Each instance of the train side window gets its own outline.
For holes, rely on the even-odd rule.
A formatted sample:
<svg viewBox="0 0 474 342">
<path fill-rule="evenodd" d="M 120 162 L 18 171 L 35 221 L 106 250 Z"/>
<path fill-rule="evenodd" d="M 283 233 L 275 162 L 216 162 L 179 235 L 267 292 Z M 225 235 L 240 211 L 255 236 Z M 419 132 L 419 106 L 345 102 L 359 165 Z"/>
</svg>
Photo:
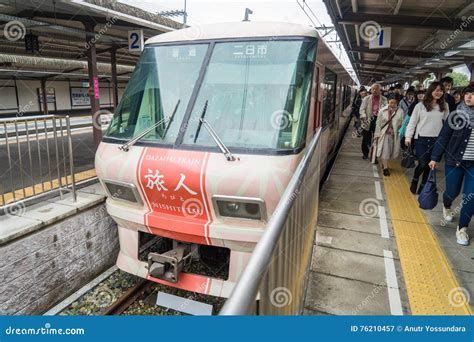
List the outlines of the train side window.
<svg viewBox="0 0 474 342">
<path fill-rule="evenodd" d="M 345 109 L 350 105 L 351 95 L 351 87 L 348 85 L 344 85 L 343 88 L 343 105 L 342 109 L 344 110 Z"/>
<path fill-rule="evenodd" d="M 322 126 L 324 127 L 328 125 L 334 121 L 335 117 L 335 111 L 336 89 L 336 74 L 326 68 L 325 73 L 324 79 L 322 83 L 323 98 L 322 119 Z"/>
</svg>

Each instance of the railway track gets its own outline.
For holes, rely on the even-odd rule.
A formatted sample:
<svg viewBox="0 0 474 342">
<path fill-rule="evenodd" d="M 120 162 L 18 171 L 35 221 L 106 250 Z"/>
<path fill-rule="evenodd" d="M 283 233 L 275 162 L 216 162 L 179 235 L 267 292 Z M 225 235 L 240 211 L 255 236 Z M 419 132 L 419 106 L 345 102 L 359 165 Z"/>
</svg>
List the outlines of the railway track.
<svg viewBox="0 0 474 342">
<path fill-rule="evenodd" d="M 146 280 L 142 280 L 131 288 L 124 292 L 124 294 L 113 303 L 104 310 L 103 315 L 121 315 L 125 311 L 140 298 L 141 298 L 152 292 L 152 287 L 153 283 Z"/>
<path fill-rule="evenodd" d="M 103 315 L 107 316 L 116 315 L 183 315 L 184 313 L 158 305 L 156 304 L 158 292 L 162 292 L 183 298 L 188 303 L 194 301 L 212 305 L 213 309 L 213 314 L 217 314 L 225 300 L 221 298 L 191 292 L 169 287 L 146 280 L 116 269 L 105 272 L 95 280 L 85 286 L 47 312 L 46 315 L 63 315 L 67 316 L 82 315 Z"/>
</svg>

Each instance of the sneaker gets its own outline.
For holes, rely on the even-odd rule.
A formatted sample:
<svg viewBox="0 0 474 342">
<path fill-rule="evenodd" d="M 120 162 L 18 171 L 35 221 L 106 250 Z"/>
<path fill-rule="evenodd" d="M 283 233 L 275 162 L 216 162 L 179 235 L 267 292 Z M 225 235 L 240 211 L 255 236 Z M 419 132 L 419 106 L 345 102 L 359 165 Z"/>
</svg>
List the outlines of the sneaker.
<svg viewBox="0 0 474 342">
<path fill-rule="evenodd" d="M 383 175 L 386 176 L 390 176 L 390 172 L 388 168 L 384 168 L 386 169 L 383 169 Z"/>
<path fill-rule="evenodd" d="M 363 154 L 362 159 L 367 160 L 368 158 L 368 156 L 364 155 Z"/>
<path fill-rule="evenodd" d="M 456 235 L 457 243 L 461 245 L 466 246 L 469 244 L 469 237 L 467 233 L 467 229 L 466 227 L 460 228 L 458 226 L 456 233 Z"/>
<path fill-rule="evenodd" d="M 418 185 L 418 180 L 412 180 L 410 188 L 410 192 L 413 194 L 416 194 Z"/>
<path fill-rule="evenodd" d="M 449 208 L 445 208 L 443 205 L 443 217 L 446 222 L 452 222 L 454 218 L 454 212 Z"/>
</svg>

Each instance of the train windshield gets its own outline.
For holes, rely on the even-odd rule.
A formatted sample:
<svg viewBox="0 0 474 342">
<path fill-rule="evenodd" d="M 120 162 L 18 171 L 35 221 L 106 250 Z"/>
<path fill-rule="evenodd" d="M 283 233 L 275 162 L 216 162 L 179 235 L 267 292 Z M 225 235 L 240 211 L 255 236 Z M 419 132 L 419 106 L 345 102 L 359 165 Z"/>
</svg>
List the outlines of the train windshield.
<svg viewBox="0 0 474 342">
<path fill-rule="evenodd" d="M 302 145 L 305 140 L 316 45 L 316 40 L 302 39 L 298 40 L 272 40 L 229 42 L 216 42 L 206 67 L 204 60 L 210 44 L 153 46 L 146 48 L 127 87 L 107 133 L 107 137 L 126 140 L 138 137 L 149 128 L 157 125 L 141 139 L 156 144 L 176 144 L 181 133 L 183 146 L 215 147 L 216 143 L 207 130 L 198 128 L 204 105 L 209 103 L 204 117 L 229 149 L 293 149 Z M 191 98 L 195 99 L 188 118 L 186 114 Z M 201 70 L 206 70 L 200 85 L 198 81 Z"/>
<path fill-rule="evenodd" d="M 292 149 L 301 145 L 305 140 L 311 83 L 313 73 L 316 42 L 307 40 L 277 41 L 257 41 L 216 43 L 189 120 L 183 143 L 187 145 L 215 146 L 215 142 L 207 130 L 197 130 L 204 105 L 208 102 L 205 118 L 228 148 L 265 149 Z"/>
<path fill-rule="evenodd" d="M 167 46 L 146 48 L 126 88 L 125 92 L 107 132 L 108 137 L 123 139 L 133 139 L 154 125 L 157 127 L 141 139 L 162 143 L 173 144 L 178 136 L 187 105 L 192 94 L 209 44 L 198 44 L 197 45 Z"/>
</svg>

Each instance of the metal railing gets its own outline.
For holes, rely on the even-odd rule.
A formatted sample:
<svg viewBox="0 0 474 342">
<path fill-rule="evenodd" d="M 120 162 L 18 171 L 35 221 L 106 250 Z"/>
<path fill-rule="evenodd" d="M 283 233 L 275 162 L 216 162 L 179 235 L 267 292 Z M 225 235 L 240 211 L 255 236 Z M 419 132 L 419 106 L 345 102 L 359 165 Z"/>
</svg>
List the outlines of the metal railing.
<svg viewBox="0 0 474 342">
<path fill-rule="evenodd" d="M 304 293 L 307 282 L 308 269 L 310 264 L 317 221 L 318 208 L 320 163 L 319 163 L 321 147 L 319 141 L 321 134 L 321 128 L 313 138 L 287 187 L 272 216 L 264 233 L 257 244 L 247 266 L 243 272 L 231 295 L 220 312 L 220 315 L 246 315 L 250 314 L 273 315 L 293 315 L 300 314 L 303 309 Z"/>
<path fill-rule="evenodd" d="M 27 201 L 40 198 L 44 195 L 58 191 L 62 199 L 65 192 L 71 192 L 73 201 L 77 201 L 76 188 L 70 120 L 69 116 L 43 115 L 45 116 L 38 116 L 7 118 L 0 119 L 0 214 L 8 212 L 9 208 L 15 207 L 14 212 L 19 204 L 24 206 Z"/>
</svg>

